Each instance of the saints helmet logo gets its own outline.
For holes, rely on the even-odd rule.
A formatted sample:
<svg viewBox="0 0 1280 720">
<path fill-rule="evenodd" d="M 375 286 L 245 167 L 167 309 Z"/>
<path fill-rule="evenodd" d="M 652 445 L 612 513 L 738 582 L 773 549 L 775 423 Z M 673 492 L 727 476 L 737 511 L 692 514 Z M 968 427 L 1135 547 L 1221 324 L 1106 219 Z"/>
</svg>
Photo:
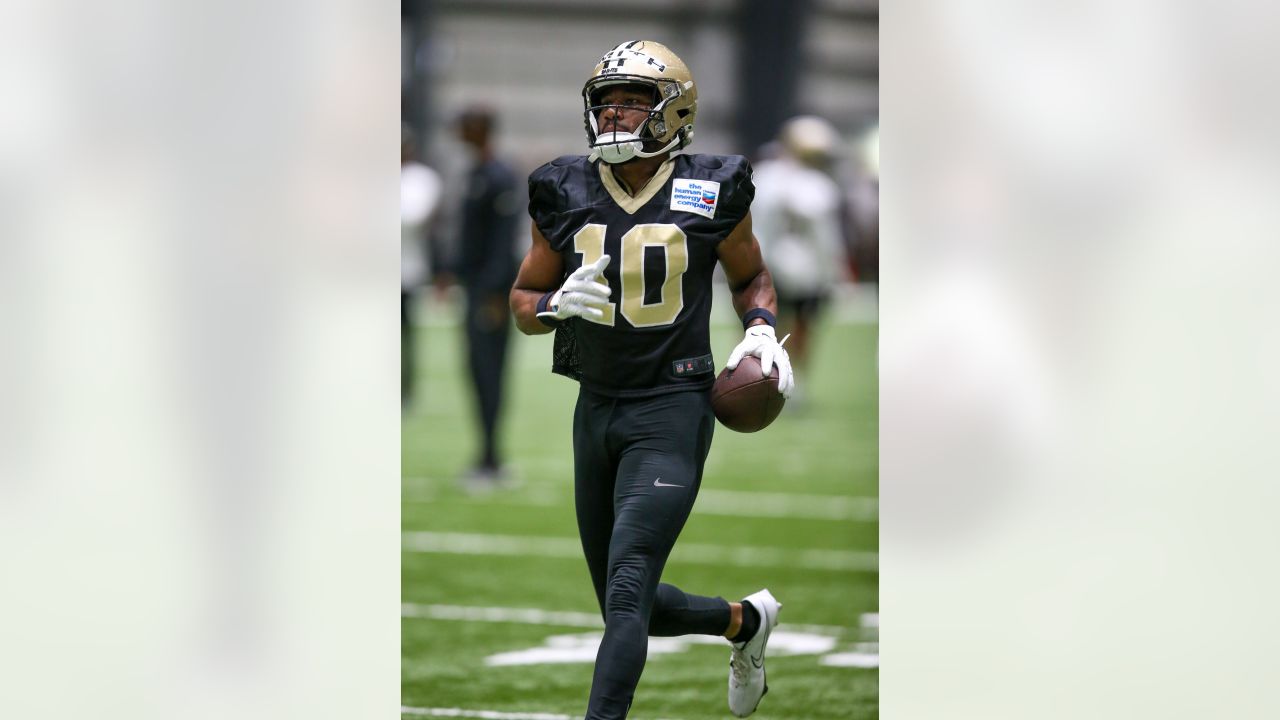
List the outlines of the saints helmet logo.
<svg viewBox="0 0 1280 720">
<path fill-rule="evenodd" d="M 632 59 L 636 61 L 653 67 L 659 72 L 665 72 L 668 66 L 657 58 L 643 51 L 646 41 L 632 41 L 619 45 L 601 57 L 597 64 L 604 67 L 602 68 L 617 70 L 623 67 L 628 59 Z"/>
</svg>

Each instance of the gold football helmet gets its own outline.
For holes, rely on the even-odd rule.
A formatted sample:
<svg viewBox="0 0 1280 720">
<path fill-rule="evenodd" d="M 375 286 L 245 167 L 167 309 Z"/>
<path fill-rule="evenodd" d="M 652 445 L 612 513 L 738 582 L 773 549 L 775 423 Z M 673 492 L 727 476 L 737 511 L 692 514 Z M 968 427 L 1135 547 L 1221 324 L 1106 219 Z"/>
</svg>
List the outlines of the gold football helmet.
<svg viewBox="0 0 1280 720">
<path fill-rule="evenodd" d="M 693 138 L 693 130 L 697 107 L 697 92 L 692 76 L 684 62 L 668 48 L 658 42 L 638 40 L 621 43 L 601 57 L 583 88 L 584 121 L 593 159 L 598 157 L 610 163 L 621 163 L 636 157 L 651 157 L 688 146 Z M 600 98 L 604 88 L 621 84 L 646 86 L 654 91 L 654 100 L 647 117 L 633 132 L 619 132 L 599 133 L 598 119 L 601 111 L 609 107 L 621 107 L 602 104 Z M 646 145 L 655 149 L 645 150 Z"/>
</svg>

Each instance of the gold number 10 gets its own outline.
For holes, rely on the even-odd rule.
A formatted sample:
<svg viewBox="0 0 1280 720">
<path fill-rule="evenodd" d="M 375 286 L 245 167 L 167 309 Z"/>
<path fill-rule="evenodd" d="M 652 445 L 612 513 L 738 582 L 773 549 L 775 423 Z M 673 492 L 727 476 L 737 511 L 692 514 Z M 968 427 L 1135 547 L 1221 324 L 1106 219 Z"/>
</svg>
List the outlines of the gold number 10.
<svg viewBox="0 0 1280 720">
<path fill-rule="evenodd" d="M 651 327 L 671 324 L 683 308 L 682 276 L 688 269 L 687 237 L 680 228 L 672 224 L 641 224 L 635 226 L 621 237 L 621 313 L 634 327 Z M 644 250 L 647 246 L 662 248 L 666 261 L 666 276 L 661 289 L 659 302 L 645 305 L 644 268 Z M 594 263 L 604 254 L 605 235 L 607 226 L 602 224 L 587 224 L 574 235 L 574 250 L 583 256 L 583 265 Z M 604 319 L 595 322 L 609 326 L 615 325 L 615 302 L 604 309 Z"/>
</svg>

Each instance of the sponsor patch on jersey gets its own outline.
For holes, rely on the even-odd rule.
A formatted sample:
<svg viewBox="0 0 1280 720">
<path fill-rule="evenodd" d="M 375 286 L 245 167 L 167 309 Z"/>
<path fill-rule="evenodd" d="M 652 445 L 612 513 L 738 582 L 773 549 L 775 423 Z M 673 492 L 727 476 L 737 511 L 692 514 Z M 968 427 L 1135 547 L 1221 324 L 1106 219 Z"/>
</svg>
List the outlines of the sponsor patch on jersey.
<svg viewBox="0 0 1280 720">
<path fill-rule="evenodd" d="M 719 195 L 720 183 L 713 181 L 698 180 L 675 178 L 673 182 L 670 209 L 694 213 L 709 218 L 714 217 Z"/>
</svg>

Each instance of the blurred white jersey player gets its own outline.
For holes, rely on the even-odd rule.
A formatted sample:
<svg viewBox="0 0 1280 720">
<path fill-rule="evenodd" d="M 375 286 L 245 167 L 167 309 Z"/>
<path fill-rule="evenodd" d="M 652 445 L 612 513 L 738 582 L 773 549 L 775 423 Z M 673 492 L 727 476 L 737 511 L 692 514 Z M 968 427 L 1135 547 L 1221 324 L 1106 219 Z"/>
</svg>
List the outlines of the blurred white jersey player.
<svg viewBox="0 0 1280 720">
<path fill-rule="evenodd" d="M 840 136 L 829 123 L 817 117 L 801 116 L 790 120 L 784 125 L 775 148 L 776 156 L 757 165 L 754 175 L 757 190 L 752 212 L 755 218 L 755 229 L 767 265 L 771 271 L 778 298 L 780 334 L 788 331 L 792 335 L 788 349 L 797 369 L 807 365 L 811 326 L 837 283 L 845 278 L 847 273 L 841 188 L 823 169 L 832 162 L 840 142 Z"/>
<path fill-rule="evenodd" d="M 442 190 L 441 177 L 428 166 L 412 158 L 408 149 L 402 147 L 401 192 L 402 238 L 401 271 L 402 291 L 413 292 L 430 280 L 430 267 L 425 234 L 438 206 Z"/>
<path fill-rule="evenodd" d="M 404 126 L 402 134 L 401 205 L 402 220 L 401 291 L 401 376 L 402 407 L 408 408 L 413 398 L 417 339 L 413 330 L 414 323 L 413 310 L 418 290 L 431 280 L 427 236 L 431 222 L 439 206 L 442 189 L 441 177 L 429 167 L 415 159 L 416 145 L 413 132 Z"/>
</svg>

